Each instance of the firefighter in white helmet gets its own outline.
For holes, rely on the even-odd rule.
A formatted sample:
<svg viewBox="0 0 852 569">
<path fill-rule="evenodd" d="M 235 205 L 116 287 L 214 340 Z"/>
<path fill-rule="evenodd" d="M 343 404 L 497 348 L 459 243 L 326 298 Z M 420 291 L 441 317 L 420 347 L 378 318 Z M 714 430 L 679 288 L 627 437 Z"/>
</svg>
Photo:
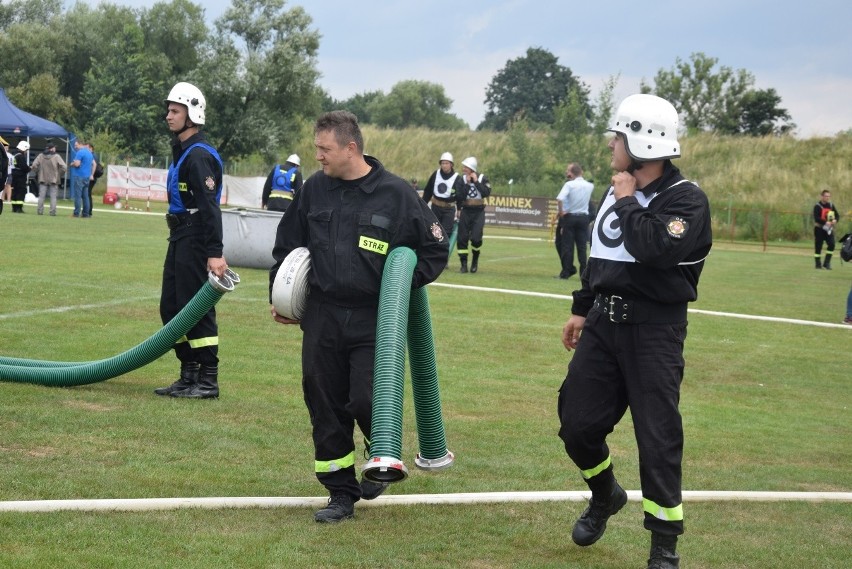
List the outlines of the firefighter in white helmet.
<svg viewBox="0 0 852 569">
<path fill-rule="evenodd" d="M 301 189 L 303 181 L 300 169 L 300 157 L 296 154 L 291 154 L 283 164 L 276 164 L 270 172 L 263 187 L 262 196 L 262 207 L 271 211 L 285 211 L 293 199 L 295 193 Z"/>
<path fill-rule="evenodd" d="M 460 273 L 468 273 L 467 255 L 472 252 L 472 260 L 469 271 L 475 274 L 478 270 L 478 262 L 483 242 L 485 219 L 485 199 L 490 196 L 491 190 L 490 182 L 484 174 L 479 172 L 477 159 L 472 156 L 462 160 L 464 189 L 459 200 L 460 207 L 457 246 L 458 255 L 460 260 Z"/>
<path fill-rule="evenodd" d="M 28 156 L 30 145 L 26 140 L 20 140 L 16 147 L 16 151 L 13 155 L 11 177 L 11 199 L 12 211 L 15 213 L 24 213 L 23 208 L 27 191 L 27 181 L 30 168 Z"/>
<path fill-rule="evenodd" d="M 628 497 L 614 477 L 614 462 L 605 438 L 630 408 L 638 447 L 645 528 L 652 532 L 649 568 L 670 569 L 678 567 L 677 538 L 683 531 L 683 510 L 681 501 L 682 423 L 678 405 L 684 365 L 683 350 L 687 324 L 687 304 L 697 298 L 697 284 L 712 244 L 710 212 L 706 194 L 694 183 L 684 178 L 670 160 L 680 156 L 677 112 L 669 102 L 652 95 L 632 95 L 622 102 L 609 129 L 616 134 L 609 144 L 612 153 L 613 183 L 605 194 L 594 225 L 591 252 L 580 290 L 574 291 L 570 317 L 564 327 L 562 341 L 568 351 L 575 350 L 559 394 L 560 436 L 567 452 L 592 491 L 590 503 L 575 524 L 571 538 L 580 546 L 590 546 L 603 535 L 608 518 L 622 509 Z"/>
<path fill-rule="evenodd" d="M 431 209 L 442 226 L 447 236 L 452 234 L 454 222 L 457 216 L 457 204 L 464 192 L 464 185 L 462 176 L 454 170 L 454 164 L 453 155 L 449 152 L 443 152 L 440 157 L 438 169 L 432 173 L 424 187 L 422 199 L 430 205 Z"/>
<path fill-rule="evenodd" d="M 200 129 L 205 123 L 206 101 L 201 91 L 191 83 L 180 82 L 173 87 L 165 101 L 167 125 L 174 137 L 172 143 L 172 163 L 168 169 L 167 188 L 169 206 L 166 218 L 170 233 L 167 254 L 164 264 L 160 313 L 164 324 L 170 321 L 189 302 L 208 279 L 208 271 L 222 277 L 228 267 L 223 254 L 222 222 L 220 204 L 223 180 L 223 164 L 217 150 L 209 144 Z M 157 395 L 181 398 L 207 399 L 219 397 L 218 372 L 218 328 L 215 309 L 211 308 L 174 348 L 181 366 L 179 378 L 169 386 L 155 389 Z"/>
</svg>

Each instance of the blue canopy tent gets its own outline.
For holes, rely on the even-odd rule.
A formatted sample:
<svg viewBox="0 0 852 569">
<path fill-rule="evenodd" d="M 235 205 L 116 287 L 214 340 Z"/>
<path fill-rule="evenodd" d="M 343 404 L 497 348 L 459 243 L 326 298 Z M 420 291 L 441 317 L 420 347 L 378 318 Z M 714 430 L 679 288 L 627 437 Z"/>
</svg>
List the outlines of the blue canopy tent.
<svg viewBox="0 0 852 569">
<path fill-rule="evenodd" d="M 30 113 L 23 111 L 10 102 L 4 89 L 0 87 L 0 134 L 10 143 L 10 150 L 14 150 L 19 140 L 26 140 L 31 146 L 31 153 L 43 149 L 49 141 L 57 145 L 57 151 L 61 153 L 64 149 L 66 164 L 68 159 L 70 136 L 68 131 L 58 124 Z"/>
</svg>

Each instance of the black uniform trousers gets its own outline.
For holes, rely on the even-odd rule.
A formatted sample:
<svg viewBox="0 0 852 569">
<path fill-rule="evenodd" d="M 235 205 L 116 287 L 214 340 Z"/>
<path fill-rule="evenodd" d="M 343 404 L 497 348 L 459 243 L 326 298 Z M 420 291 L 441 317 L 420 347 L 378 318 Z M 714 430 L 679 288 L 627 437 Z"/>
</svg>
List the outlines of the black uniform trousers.
<svg viewBox="0 0 852 569">
<path fill-rule="evenodd" d="M 474 251 L 479 251 L 482 245 L 485 221 L 485 212 L 484 207 L 466 207 L 461 209 L 459 217 L 459 222 L 457 242 L 458 255 L 467 255 L 469 251 L 468 247 L 469 243 Z"/>
<path fill-rule="evenodd" d="M 452 233 L 455 220 L 455 207 L 441 207 L 435 204 L 430 204 L 431 211 L 432 211 L 444 230 L 445 234 L 448 238 Z"/>
<path fill-rule="evenodd" d="M 561 424 L 559 434 L 572 461 L 582 470 L 590 470 L 604 463 L 611 456 L 606 438 L 630 407 L 639 454 L 641 487 L 645 514 L 644 526 L 651 531 L 674 536 L 683 533 L 681 482 L 681 466 L 683 450 L 683 433 L 681 417 L 678 409 L 680 385 L 683 377 L 684 362 L 682 354 L 687 324 L 628 324 L 611 322 L 607 316 L 593 308 L 589 313 L 558 398 L 558 408 Z"/>
<path fill-rule="evenodd" d="M 580 274 L 584 271 L 587 261 L 587 244 L 589 228 L 589 216 L 585 214 L 566 214 L 559 218 L 557 226 L 557 238 L 559 242 L 557 248 L 560 257 L 561 267 L 560 277 L 566 278 L 576 274 L 577 270 L 574 266 L 574 250 L 576 246 Z"/>
<path fill-rule="evenodd" d="M 369 445 L 371 433 L 373 378 L 378 306 L 342 307 L 322 300 L 312 293 L 308 298 L 306 309 L 300 325 L 303 331 L 302 360 L 303 377 L 302 382 L 304 398 L 310 416 L 315 453 L 315 471 L 317 478 L 331 493 L 344 491 L 358 501 L 362 493 L 355 474 L 355 460 L 354 427 L 356 422 Z"/>
<path fill-rule="evenodd" d="M 286 211 L 287 207 L 292 203 L 292 199 L 288 199 L 279 197 L 270 197 L 267 203 L 267 210 L 272 211 L 278 211 L 282 212 Z"/>
<path fill-rule="evenodd" d="M 192 299 L 208 279 L 207 264 L 207 255 L 201 226 L 184 224 L 171 230 L 167 254 L 164 262 L 160 308 L 161 321 L 166 325 Z M 215 308 L 211 308 L 174 348 L 177 357 L 182 363 L 193 362 L 208 366 L 218 366 L 218 330 L 216 320 Z"/>
<path fill-rule="evenodd" d="M 820 227 L 814 226 L 814 241 L 815 257 L 819 258 L 821 253 L 823 244 L 826 244 L 826 254 L 832 254 L 835 248 L 836 243 L 835 239 L 834 232 L 829 233 Z"/>
</svg>

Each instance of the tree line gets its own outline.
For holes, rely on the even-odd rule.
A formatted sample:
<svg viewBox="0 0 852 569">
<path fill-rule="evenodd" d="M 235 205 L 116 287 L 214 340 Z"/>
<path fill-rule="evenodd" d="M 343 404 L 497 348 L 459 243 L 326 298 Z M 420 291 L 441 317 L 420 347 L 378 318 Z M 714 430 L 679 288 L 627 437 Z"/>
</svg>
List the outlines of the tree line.
<svg viewBox="0 0 852 569">
<path fill-rule="evenodd" d="M 318 85 L 317 55 L 321 39 L 306 8 L 279 0 L 232 0 L 228 9 L 210 26 L 205 23 L 203 6 L 188 0 L 160 1 L 139 10 L 102 1 L 96 8 L 80 2 L 65 10 L 62 0 L 10 0 L 0 5 L 0 52 L 8 55 L 0 65 L 0 84 L 18 107 L 59 123 L 115 156 L 168 156 L 168 138 L 163 136 L 163 97 L 177 80 L 198 84 L 208 101 L 208 135 L 230 161 L 253 156 L 274 161 L 280 152 L 309 134 L 313 119 L 322 111 L 343 107 L 355 113 L 363 123 L 394 129 L 415 127 L 449 131 L 473 128 L 450 111 L 452 104 L 442 85 L 414 79 L 398 82 L 387 94 L 377 89 L 336 101 Z M 506 132 L 518 163 L 496 164 L 491 173 L 513 172 L 531 180 L 561 176 L 560 172 L 546 172 L 549 152 L 584 163 L 593 175 L 605 175 L 609 169 L 603 133 L 614 108 L 613 93 L 619 77 L 609 77 L 593 101 L 590 88 L 546 49 L 531 46 L 523 56 L 508 61 L 491 80 L 486 91 L 484 120 L 475 129 Z M 749 136 L 786 135 L 796 128 L 775 89 L 755 89 L 755 76 L 744 70 L 735 70 L 702 53 L 693 53 L 687 62 L 678 58 L 671 69 L 660 69 L 651 83 L 642 82 L 641 91 L 661 95 L 681 110 L 686 132 L 706 131 Z M 529 133 L 544 133 L 546 144 Z"/>
</svg>

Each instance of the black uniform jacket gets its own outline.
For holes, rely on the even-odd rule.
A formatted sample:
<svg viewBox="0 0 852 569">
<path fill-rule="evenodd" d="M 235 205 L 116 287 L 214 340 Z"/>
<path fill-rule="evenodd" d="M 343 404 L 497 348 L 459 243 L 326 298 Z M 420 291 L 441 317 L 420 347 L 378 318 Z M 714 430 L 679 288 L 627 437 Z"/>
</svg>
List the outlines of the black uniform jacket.
<svg viewBox="0 0 852 569">
<path fill-rule="evenodd" d="M 330 177 L 320 171 L 308 178 L 286 211 L 278 227 L 273 253 L 275 264 L 270 271 L 270 293 L 278 269 L 288 253 L 300 246 L 308 247 L 311 257 L 311 270 L 309 274 L 310 294 L 342 306 L 369 306 L 378 304 L 383 269 L 389 252 L 396 247 L 405 246 L 415 251 L 417 259 L 412 280 L 412 288 L 423 286 L 436 279 L 447 264 L 448 254 L 448 239 L 431 210 L 406 181 L 390 173 L 374 157 L 364 156 L 373 170 L 357 184 Z"/>
<path fill-rule="evenodd" d="M 626 299 L 650 300 L 661 304 L 684 304 L 697 298 L 697 286 L 704 263 L 712 244 L 710 209 L 706 195 L 697 185 L 684 179 L 677 168 L 667 161 L 662 176 L 638 192 L 652 198 L 645 208 L 635 196 L 621 198 L 610 207 L 599 211 L 592 238 L 592 250 L 586 270 L 582 276 L 582 289 L 573 293 L 572 313 L 585 317 L 591 308 L 596 293 L 621 295 Z M 607 241 L 614 247 L 621 245 L 636 262 L 596 255 L 595 250 Z M 617 239 L 608 238 L 620 227 Z M 607 203 L 605 194 L 602 206 Z"/>
<path fill-rule="evenodd" d="M 223 173 L 218 162 L 205 148 L 194 148 L 183 162 L 178 173 L 179 184 L 186 184 L 186 191 L 180 191 L 184 206 L 188 211 L 198 210 L 194 217 L 200 216 L 202 224 L 183 225 L 170 235 L 170 240 L 179 239 L 189 234 L 203 233 L 205 250 L 207 258 L 219 258 L 223 256 L 223 235 L 221 211 L 217 193 L 223 182 Z M 210 145 L 201 132 L 182 142 L 175 139 L 172 146 L 173 163 L 177 163 L 183 153 L 193 144 L 200 142 Z"/>
</svg>

